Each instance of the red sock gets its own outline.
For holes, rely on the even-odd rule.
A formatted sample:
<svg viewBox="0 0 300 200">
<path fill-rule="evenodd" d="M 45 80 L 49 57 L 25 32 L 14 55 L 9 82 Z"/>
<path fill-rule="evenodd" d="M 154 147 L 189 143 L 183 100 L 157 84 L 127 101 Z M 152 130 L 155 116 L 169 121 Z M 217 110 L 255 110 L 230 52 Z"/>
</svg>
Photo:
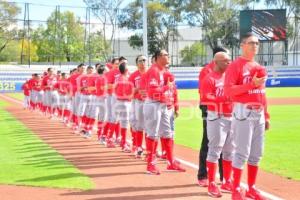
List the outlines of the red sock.
<svg viewBox="0 0 300 200">
<path fill-rule="evenodd" d="M 116 138 L 118 138 L 120 134 L 120 123 L 116 123 L 115 126 L 115 134 Z"/>
<path fill-rule="evenodd" d="M 242 169 L 237 169 L 239 168 L 232 167 L 233 175 L 233 190 L 235 190 L 240 187 L 240 183 L 242 174 Z"/>
<path fill-rule="evenodd" d="M 104 122 L 98 121 L 97 126 L 97 135 L 99 140 L 101 136 L 102 135 L 103 123 Z"/>
<path fill-rule="evenodd" d="M 172 143 L 173 143 L 171 138 L 161 138 L 162 145 L 164 146 L 163 148 L 166 152 L 166 156 L 169 163 L 168 163 L 169 165 L 173 163 L 174 159 L 173 151 L 173 147 Z"/>
<path fill-rule="evenodd" d="M 227 160 L 224 160 L 223 158 L 222 162 L 223 168 L 223 175 L 225 182 L 229 182 L 231 177 L 232 166 L 232 162 Z"/>
<path fill-rule="evenodd" d="M 147 138 L 146 141 L 146 145 L 148 153 L 147 156 L 147 164 L 149 165 L 153 164 L 154 158 L 156 152 L 156 148 L 155 148 L 157 141 L 154 140 L 150 138 Z"/>
<path fill-rule="evenodd" d="M 108 137 L 106 138 L 111 139 L 112 138 L 116 128 L 116 124 L 112 123 L 109 124 L 108 136 L 107 134 Z"/>
<path fill-rule="evenodd" d="M 109 128 L 111 123 L 107 122 L 106 121 L 103 131 L 103 136 L 107 136 L 108 134 Z"/>
<path fill-rule="evenodd" d="M 215 181 L 215 176 L 217 168 L 217 163 L 213 163 L 213 162 L 206 161 L 207 171 L 208 179 L 209 183 L 210 183 Z"/>
<path fill-rule="evenodd" d="M 89 130 L 89 125 L 91 118 L 87 117 L 85 119 L 85 130 Z"/>
<path fill-rule="evenodd" d="M 251 188 L 255 185 L 256 181 L 256 179 L 258 171 L 258 166 L 256 166 L 248 164 L 248 187 Z"/>
<path fill-rule="evenodd" d="M 143 137 L 143 131 L 136 131 L 135 138 L 136 142 L 136 146 L 138 147 L 142 147 Z"/>
<path fill-rule="evenodd" d="M 126 142 L 126 138 L 127 128 L 121 128 L 121 142 L 120 146 L 123 148 L 125 146 Z"/>
<path fill-rule="evenodd" d="M 137 146 L 137 142 L 136 135 L 137 132 L 132 129 L 132 126 L 130 129 L 132 137 L 132 146 Z"/>
<path fill-rule="evenodd" d="M 89 126 L 89 130 L 92 130 L 95 122 L 95 119 L 90 118 L 88 125 Z"/>
</svg>

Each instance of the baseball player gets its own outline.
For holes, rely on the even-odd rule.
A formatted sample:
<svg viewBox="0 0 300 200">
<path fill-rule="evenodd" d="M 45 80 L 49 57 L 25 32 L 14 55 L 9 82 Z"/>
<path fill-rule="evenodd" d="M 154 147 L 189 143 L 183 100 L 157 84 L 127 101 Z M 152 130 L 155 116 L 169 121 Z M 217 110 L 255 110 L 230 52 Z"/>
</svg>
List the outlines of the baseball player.
<svg viewBox="0 0 300 200">
<path fill-rule="evenodd" d="M 158 140 L 160 137 L 164 138 L 164 146 L 166 147 L 168 162 L 167 166 L 167 170 L 174 171 L 184 172 L 186 170 L 181 167 L 179 162 L 175 160 L 173 155 L 172 148 L 172 134 L 170 122 L 171 110 L 168 110 L 167 106 L 165 102 L 165 92 L 173 87 L 173 83 L 167 82 L 164 81 L 164 74 L 166 70 L 166 67 L 169 63 L 169 56 L 166 50 L 158 50 L 155 54 L 155 59 L 156 63 L 152 65 L 145 75 L 146 82 L 147 98 L 144 104 L 143 110 L 144 114 L 145 126 L 145 130 L 147 135 L 146 142 L 146 147 L 149 152 L 147 156 L 147 173 L 152 174 L 159 175 L 160 173 L 155 164 L 155 157 Z"/>
<path fill-rule="evenodd" d="M 97 100 L 96 95 L 97 90 L 96 85 L 96 80 L 97 80 L 99 76 L 98 73 L 94 73 L 90 75 L 89 74 L 87 81 L 87 88 L 91 96 L 91 98 L 88 104 L 85 112 L 86 120 L 86 125 L 85 129 L 86 131 L 85 136 L 87 137 L 91 137 L 92 129 L 97 118 L 100 107 Z M 97 66 L 95 66 L 95 67 L 97 71 Z M 103 111 L 103 110 L 104 109 L 100 110 Z"/>
<path fill-rule="evenodd" d="M 48 68 L 47 71 L 47 76 L 44 77 L 42 81 L 42 86 L 44 90 L 44 100 L 43 100 L 45 107 L 46 105 L 46 109 L 45 113 L 50 113 L 50 117 L 53 117 L 54 113 L 54 108 L 57 104 L 56 100 L 56 93 L 53 92 L 53 87 L 57 80 L 52 68 Z"/>
<path fill-rule="evenodd" d="M 70 102 L 70 97 L 69 95 L 70 91 L 69 82 L 67 81 L 67 77 L 66 73 L 61 73 L 61 77 L 60 78 L 54 87 L 58 92 L 59 94 L 59 106 L 58 111 L 59 117 L 61 117 L 63 122 L 66 124 L 68 123 L 70 112 L 71 103 Z"/>
<path fill-rule="evenodd" d="M 223 155 L 223 169 L 224 181 L 221 186 L 221 189 L 225 192 L 231 192 L 232 189 L 230 180 L 231 176 L 231 166 L 233 147 L 233 137 L 231 129 L 231 122 L 232 104 L 229 97 L 224 95 L 224 87 L 225 71 L 230 62 L 230 58 L 228 54 L 224 52 L 217 52 L 214 57 L 214 61 L 215 65 L 212 72 L 208 74 L 201 84 L 203 84 L 202 89 L 203 102 L 207 105 L 207 126 L 208 148 L 208 152 L 206 162 L 207 169 L 208 175 L 208 194 L 213 197 L 217 198 L 222 196 L 222 195 L 215 181 L 215 176 L 217 168 L 217 164 L 222 151 Z"/>
<path fill-rule="evenodd" d="M 167 70 L 165 74 L 164 72 L 164 80 L 166 85 L 167 83 L 168 82 L 173 83 L 173 87 L 171 87 L 169 91 L 168 89 L 165 93 L 166 104 L 168 109 L 171 110 L 170 123 L 172 134 L 172 152 L 173 150 L 174 145 L 175 127 L 175 117 L 176 119 L 179 115 L 178 93 L 175 83 L 175 78 L 173 74 L 168 71 Z M 159 138 L 161 139 L 161 152 L 160 159 L 164 159 L 163 160 L 167 159 L 167 152 L 164 143 L 163 138 Z"/>
<path fill-rule="evenodd" d="M 119 73 L 118 67 L 119 65 L 119 59 L 117 58 L 113 58 L 112 61 L 112 69 L 108 72 L 105 74 L 107 81 L 107 88 L 108 86 L 107 93 L 107 104 L 106 108 L 107 114 L 107 121 L 104 127 L 103 134 L 105 136 L 107 136 L 111 131 L 112 133 L 114 132 L 116 128 L 116 124 L 113 123 L 113 117 L 112 110 L 114 97 L 113 96 L 113 89 L 114 77 L 118 75 Z M 108 138 L 109 137 L 106 137 L 107 141 L 106 142 L 106 146 L 111 148 L 115 147 L 113 141 L 109 141 Z"/>
<path fill-rule="evenodd" d="M 115 112 L 115 116 L 118 122 L 120 122 L 121 134 L 121 138 L 120 145 L 122 149 L 123 152 L 130 153 L 131 151 L 129 146 L 126 141 L 126 137 L 128 125 L 129 125 L 129 118 L 131 107 L 131 101 L 133 96 L 134 88 L 133 84 L 128 80 L 128 70 L 126 62 L 124 62 L 119 65 L 120 76 L 117 77 L 115 81 L 115 90 L 116 102 L 114 110 Z"/>
<path fill-rule="evenodd" d="M 143 153 L 142 143 L 143 143 L 144 120 L 143 110 L 143 106 L 145 98 L 145 95 L 143 95 L 141 89 L 140 84 L 141 80 L 141 76 L 146 73 L 146 62 L 147 60 L 145 56 L 141 55 L 139 55 L 136 59 L 136 64 L 138 68 L 137 70 L 130 75 L 129 80 L 133 85 L 134 87 L 134 96 L 132 101 L 131 120 L 130 120 L 132 136 L 133 141 L 132 144 L 133 148 L 133 152 L 135 153 L 136 158 L 141 158 Z"/>
<path fill-rule="evenodd" d="M 199 153 L 199 165 L 197 177 L 198 181 L 198 185 L 202 187 L 208 187 L 206 161 L 208 149 L 207 127 L 207 120 L 206 122 L 207 116 L 207 105 L 204 104 L 202 92 L 202 83 L 204 79 L 208 74 L 212 72 L 215 65 L 214 59 L 202 69 L 199 74 L 199 86 L 198 90 L 200 98 L 200 100 L 199 107 L 202 113 L 203 132 L 200 150 Z M 222 47 L 217 47 L 213 49 L 213 55 L 214 57 L 216 53 L 221 52 L 227 52 L 227 50 Z M 221 183 L 223 179 L 222 166 L 222 155 L 219 161 L 219 171 L 220 177 Z"/>
<path fill-rule="evenodd" d="M 255 62 L 255 56 L 258 52 L 259 46 L 259 41 L 257 37 L 251 33 L 248 33 L 241 38 L 242 55 L 232 62 L 226 71 L 224 91 L 226 95 L 230 96 L 234 104 L 233 111 L 232 129 L 233 129 L 235 147 L 232 161 L 233 179 L 232 199 L 237 200 L 246 199 L 240 187 L 240 181 L 244 164 L 246 161 L 248 164 L 248 188 L 246 192 L 246 196 L 247 198 L 259 200 L 264 199 L 260 193 L 255 187 L 255 185 L 258 169 L 258 165 L 263 153 L 264 139 L 264 133 L 269 127 L 269 115 L 267 111 L 267 107 L 265 91 L 265 83 L 267 75 L 264 67 Z"/>
<path fill-rule="evenodd" d="M 34 97 L 32 96 L 34 95 L 32 91 L 32 88 L 35 81 L 35 74 L 32 74 L 32 76 L 29 80 L 28 82 L 29 88 L 29 94 L 30 92 L 29 101 L 29 109 L 32 110 L 34 109 L 33 101 L 32 101 Z"/>
<path fill-rule="evenodd" d="M 74 132 L 78 131 L 79 127 L 79 121 L 78 117 L 80 101 L 80 93 L 79 89 L 80 85 L 80 75 L 81 77 L 85 70 L 85 65 L 82 63 L 78 65 L 77 68 L 76 72 L 73 73 L 69 78 L 70 85 L 71 89 L 72 105 L 72 118 L 73 126 L 72 128 Z"/>
<path fill-rule="evenodd" d="M 93 72 L 93 68 L 92 66 L 88 66 L 86 72 L 88 72 L 84 75 L 81 75 L 79 78 L 80 92 L 80 97 L 79 112 L 78 117 L 80 117 L 80 118 L 82 129 L 81 131 L 85 136 L 90 137 L 90 133 L 88 133 L 86 129 L 88 129 L 87 125 L 89 120 L 88 115 L 90 104 L 91 104 L 93 95 L 89 89 L 89 87 L 94 87 L 95 85 L 95 78 Z"/>
<path fill-rule="evenodd" d="M 28 109 L 30 105 L 30 89 L 29 85 L 28 80 L 21 86 L 23 87 L 21 87 L 23 91 L 24 97 L 23 103 L 24 109 Z"/>
<path fill-rule="evenodd" d="M 94 111 L 93 115 L 94 117 L 98 122 L 97 123 L 97 133 L 98 139 L 100 144 L 104 144 L 106 137 L 103 133 L 103 129 L 105 125 L 106 117 L 107 109 L 106 111 L 107 89 L 107 82 L 106 78 L 104 74 L 105 70 L 105 66 L 104 65 L 100 65 L 97 67 L 97 71 L 98 75 L 95 82 L 96 94 L 94 105 L 97 107 L 95 109 L 94 107 Z"/>
</svg>

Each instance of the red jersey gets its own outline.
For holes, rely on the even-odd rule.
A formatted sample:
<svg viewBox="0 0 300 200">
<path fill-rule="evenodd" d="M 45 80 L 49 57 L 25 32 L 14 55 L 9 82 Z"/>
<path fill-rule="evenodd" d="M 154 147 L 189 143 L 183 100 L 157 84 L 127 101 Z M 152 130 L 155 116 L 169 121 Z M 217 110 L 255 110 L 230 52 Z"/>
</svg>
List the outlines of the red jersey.
<svg viewBox="0 0 300 200">
<path fill-rule="evenodd" d="M 134 99 L 137 99 L 142 101 L 143 100 L 144 100 L 141 93 L 139 92 L 140 88 L 140 85 L 142 73 L 138 70 L 136 71 L 129 76 L 129 81 L 133 84 L 134 88 L 138 89 L 138 91 L 134 92 Z"/>
<path fill-rule="evenodd" d="M 134 88 L 133 84 L 129 81 L 127 77 L 123 75 L 121 75 L 116 79 L 115 86 L 115 94 L 117 99 L 120 100 L 125 100 L 130 101 L 132 98 L 134 92 Z"/>
<path fill-rule="evenodd" d="M 109 85 L 113 85 L 118 77 L 121 75 L 119 69 L 114 69 L 110 70 L 110 71 L 106 73 L 107 82 Z M 114 88 L 108 88 L 107 93 L 110 95 L 112 95 L 114 90 L 112 89 Z"/>
<path fill-rule="evenodd" d="M 230 96 L 232 101 L 255 106 L 264 106 L 265 115 L 266 119 L 269 119 L 269 115 L 267 111 L 267 105 L 265 91 L 265 85 L 259 86 L 261 87 L 256 87 L 252 82 L 254 75 L 257 74 L 257 77 L 262 77 L 267 75 L 266 71 L 264 67 L 255 62 L 251 62 L 241 57 L 239 57 L 229 65 L 225 73 L 225 85 L 224 90 L 226 95 Z"/>
<path fill-rule="evenodd" d="M 107 91 L 106 86 L 107 88 L 107 80 L 105 76 L 106 75 L 98 75 L 95 81 L 95 85 L 96 89 L 95 94 L 96 96 L 101 97 L 106 95 Z"/>
<path fill-rule="evenodd" d="M 42 79 L 42 87 L 45 91 L 50 90 L 52 90 L 57 81 L 57 77 L 53 75 L 51 76 L 48 75 L 46 76 Z"/>
<path fill-rule="evenodd" d="M 142 102 L 143 101 L 145 100 L 147 96 L 146 85 L 146 73 L 145 73 L 141 75 L 141 78 L 139 84 L 140 87 L 139 92 Z"/>
<path fill-rule="evenodd" d="M 36 80 L 32 78 L 28 80 L 28 84 L 29 90 L 32 90 L 33 84 L 33 82 Z"/>
<path fill-rule="evenodd" d="M 71 95 L 74 96 L 77 91 L 79 85 L 81 74 L 77 73 L 74 73 L 74 74 L 70 76 L 68 80 L 69 80 L 71 89 Z"/>
<path fill-rule="evenodd" d="M 70 90 L 70 84 L 68 80 L 66 79 L 64 80 L 60 80 L 55 84 L 54 89 L 58 90 L 59 94 L 64 95 L 69 94 Z"/>
<path fill-rule="evenodd" d="M 42 80 L 39 80 L 35 79 L 32 83 L 32 90 L 37 91 L 41 91 L 42 89 Z"/>
<path fill-rule="evenodd" d="M 164 75 L 165 71 L 164 70 L 160 70 L 157 64 L 155 64 L 150 67 L 150 68 L 146 73 L 144 79 L 145 77 L 145 82 L 147 95 L 149 99 L 156 101 L 158 101 L 164 103 L 165 101 L 165 92 L 170 89 L 168 85 L 165 84 L 164 79 Z"/>
<path fill-rule="evenodd" d="M 87 87 L 89 88 L 93 88 L 91 89 L 88 90 L 88 94 L 95 95 L 96 95 L 96 81 L 99 76 L 98 74 L 89 74 L 91 75 L 87 75 Z"/>
<path fill-rule="evenodd" d="M 28 81 L 27 81 L 22 85 L 22 89 L 25 96 L 29 96 L 30 94 L 30 89 Z"/>
<path fill-rule="evenodd" d="M 198 91 L 199 95 L 200 103 L 204 100 L 202 94 L 203 93 L 202 90 L 203 81 L 208 74 L 212 72 L 213 72 L 213 71 L 215 64 L 213 60 L 212 62 L 211 62 L 203 67 L 199 74 L 198 81 Z"/>
<path fill-rule="evenodd" d="M 224 89 L 225 73 L 223 73 L 213 71 L 213 72 L 209 73 L 203 81 L 202 84 L 203 84 L 202 91 L 203 101 L 204 105 L 207 105 L 207 110 L 215 112 L 219 114 L 231 115 L 232 111 L 232 101 L 231 103 L 229 96 L 224 95 Z"/>
</svg>

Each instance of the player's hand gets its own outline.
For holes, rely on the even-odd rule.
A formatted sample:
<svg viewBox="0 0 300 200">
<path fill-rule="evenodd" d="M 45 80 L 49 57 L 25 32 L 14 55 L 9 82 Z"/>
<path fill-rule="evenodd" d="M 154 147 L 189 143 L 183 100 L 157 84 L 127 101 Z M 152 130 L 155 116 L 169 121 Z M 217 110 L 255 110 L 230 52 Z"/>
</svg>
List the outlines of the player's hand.
<svg viewBox="0 0 300 200">
<path fill-rule="evenodd" d="M 270 121 L 267 120 L 265 123 L 265 129 L 266 131 L 270 129 Z"/>
<path fill-rule="evenodd" d="M 169 77 L 168 79 L 167 84 L 170 89 L 173 89 L 174 85 L 174 83 L 170 81 Z"/>
<path fill-rule="evenodd" d="M 254 77 L 252 79 L 253 84 L 257 87 L 261 86 L 261 85 L 265 84 L 266 78 L 267 77 L 263 77 L 259 78 L 257 77 L 257 73 L 255 73 Z"/>
</svg>

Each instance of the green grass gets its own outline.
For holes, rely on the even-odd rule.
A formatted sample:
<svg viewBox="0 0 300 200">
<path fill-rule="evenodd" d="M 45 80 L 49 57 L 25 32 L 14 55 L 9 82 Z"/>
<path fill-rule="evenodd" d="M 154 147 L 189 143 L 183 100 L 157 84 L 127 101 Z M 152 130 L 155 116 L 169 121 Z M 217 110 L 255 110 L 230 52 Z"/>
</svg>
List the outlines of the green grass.
<svg viewBox="0 0 300 200">
<path fill-rule="evenodd" d="M 300 133 L 299 135 L 300 125 L 299 121 L 300 105 L 287 106 L 270 106 L 269 110 L 271 115 L 271 130 L 266 133 L 265 146 L 265 150 L 261 165 L 262 169 L 266 171 L 296 180 L 300 180 L 300 147 L 299 143 L 300 139 Z M 180 116 L 176 121 L 176 131 L 175 142 L 199 151 L 202 137 L 202 121 L 200 115 L 200 110 L 197 108 L 181 108 L 180 112 Z"/>
<path fill-rule="evenodd" d="M 23 101 L 24 97 L 23 93 L 8 93 L 7 95 L 16 99 L 19 100 Z"/>
<path fill-rule="evenodd" d="M 90 178 L 82 174 L 80 171 L 67 161 L 53 149 L 42 141 L 9 113 L 3 108 L 8 104 L 0 100 L 0 114 L 1 118 L 0 125 L 1 129 L 0 134 L 0 171 L 1 169 L 0 178 L 0 183 L 3 184 L 22 185 L 46 187 L 61 188 L 66 188 L 81 189 L 86 190 L 95 187 Z"/>
<path fill-rule="evenodd" d="M 267 97 L 269 98 L 273 98 L 290 97 L 300 97 L 300 89 L 297 87 L 282 87 L 280 88 L 267 88 Z M 197 89 L 181 89 L 183 90 L 179 90 L 179 100 L 199 100 L 199 96 L 198 91 Z"/>
</svg>

